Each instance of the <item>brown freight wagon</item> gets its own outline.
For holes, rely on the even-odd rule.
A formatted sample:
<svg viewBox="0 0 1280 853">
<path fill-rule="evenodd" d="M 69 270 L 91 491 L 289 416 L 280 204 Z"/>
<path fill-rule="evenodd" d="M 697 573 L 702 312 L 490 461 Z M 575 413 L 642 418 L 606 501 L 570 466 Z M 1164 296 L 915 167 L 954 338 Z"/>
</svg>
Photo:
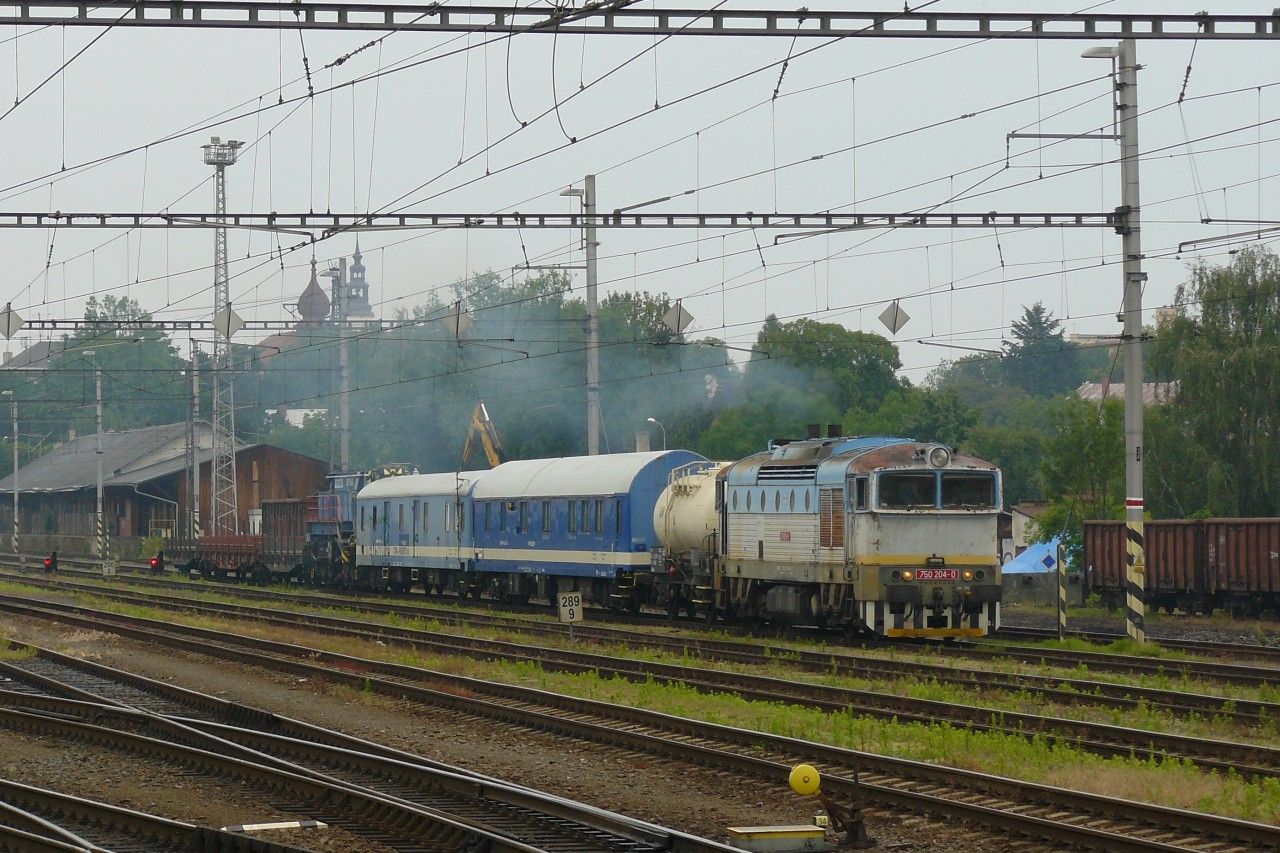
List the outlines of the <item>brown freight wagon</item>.
<svg viewBox="0 0 1280 853">
<path fill-rule="evenodd" d="M 1168 612 L 1179 609 L 1189 612 L 1212 612 L 1214 604 L 1214 583 L 1207 570 L 1204 556 L 1205 528 L 1203 521 L 1159 520 L 1144 523 L 1144 600 L 1148 607 L 1163 607 Z M 1084 533 L 1084 564 L 1087 588 L 1092 592 L 1098 592 L 1109 607 L 1120 607 L 1124 604 L 1127 561 L 1127 525 L 1122 521 L 1086 521 Z"/>
<path fill-rule="evenodd" d="M 1216 590 L 1219 606 L 1230 609 L 1236 615 L 1258 616 L 1263 608 L 1277 608 L 1280 604 L 1280 518 L 1212 518 L 1204 521 L 1206 570 Z"/>
</svg>

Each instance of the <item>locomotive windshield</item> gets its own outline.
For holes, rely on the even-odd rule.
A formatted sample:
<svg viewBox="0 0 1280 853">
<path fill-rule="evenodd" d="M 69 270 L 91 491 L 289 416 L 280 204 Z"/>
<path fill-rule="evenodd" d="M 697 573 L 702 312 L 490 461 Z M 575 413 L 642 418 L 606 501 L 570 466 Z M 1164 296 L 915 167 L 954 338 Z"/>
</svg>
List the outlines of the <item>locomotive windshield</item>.
<svg viewBox="0 0 1280 853">
<path fill-rule="evenodd" d="M 981 472 L 944 472 L 942 476 L 941 491 L 941 503 L 943 509 L 990 509 L 996 507 L 995 478 L 991 473 Z"/>
<path fill-rule="evenodd" d="M 919 509 L 936 507 L 936 476 L 933 471 L 927 472 L 909 472 L 881 474 L 879 478 L 879 505 L 884 508 L 895 509 Z"/>
<path fill-rule="evenodd" d="M 879 475 L 878 507 L 888 509 L 913 510 L 930 509 L 959 510 L 992 509 L 996 507 L 996 478 L 992 472 L 958 471 L 909 471 L 905 472 L 887 472 Z"/>
</svg>

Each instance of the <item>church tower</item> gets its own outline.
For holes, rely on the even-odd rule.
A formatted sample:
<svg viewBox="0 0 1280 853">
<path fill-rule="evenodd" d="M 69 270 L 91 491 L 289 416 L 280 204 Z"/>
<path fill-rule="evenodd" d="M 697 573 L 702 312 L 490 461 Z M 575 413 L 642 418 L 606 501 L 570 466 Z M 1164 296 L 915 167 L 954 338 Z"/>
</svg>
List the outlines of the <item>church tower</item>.
<svg viewBox="0 0 1280 853">
<path fill-rule="evenodd" d="M 353 263 L 349 270 L 347 309 L 347 317 L 351 320 L 374 319 L 375 315 L 369 301 L 369 287 L 366 277 L 366 268 L 362 262 L 362 254 L 357 240 L 353 257 Z"/>
</svg>

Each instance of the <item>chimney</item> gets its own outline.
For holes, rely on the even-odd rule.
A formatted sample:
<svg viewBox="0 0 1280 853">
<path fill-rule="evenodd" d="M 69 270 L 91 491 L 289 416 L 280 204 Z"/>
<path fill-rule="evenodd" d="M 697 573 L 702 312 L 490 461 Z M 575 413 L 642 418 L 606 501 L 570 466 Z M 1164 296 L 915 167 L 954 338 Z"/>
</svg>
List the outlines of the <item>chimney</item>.
<svg viewBox="0 0 1280 853">
<path fill-rule="evenodd" d="M 821 434 L 821 428 L 820 424 L 808 424 L 806 427 L 806 439 L 818 439 Z"/>
<path fill-rule="evenodd" d="M 842 436 L 842 425 L 837 423 L 838 424 L 827 424 L 827 438 L 837 438 Z"/>
<path fill-rule="evenodd" d="M 650 440 L 651 436 L 650 432 L 646 430 L 637 430 L 635 434 L 635 446 L 636 452 L 649 452 L 651 448 Z"/>
</svg>

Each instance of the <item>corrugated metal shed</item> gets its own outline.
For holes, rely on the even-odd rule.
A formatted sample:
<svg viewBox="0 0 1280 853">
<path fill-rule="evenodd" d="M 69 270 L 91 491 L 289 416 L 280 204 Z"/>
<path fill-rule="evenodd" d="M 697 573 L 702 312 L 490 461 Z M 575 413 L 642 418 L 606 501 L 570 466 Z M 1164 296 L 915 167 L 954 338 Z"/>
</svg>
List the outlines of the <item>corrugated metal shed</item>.
<svg viewBox="0 0 1280 853">
<path fill-rule="evenodd" d="M 183 470 L 185 463 L 186 423 L 176 423 L 119 432 L 107 432 L 102 435 L 104 486 L 130 486 L 137 485 Z M 21 492 L 44 491 L 74 491 L 96 485 L 96 434 L 81 435 L 19 469 L 18 484 Z M 201 422 L 201 445 L 205 448 L 209 447 L 209 425 Z M 12 490 L 12 474 L 0 481 L 0 490 Z M 208 458 L 206 449 L 201 458 Z M 240 445 L 238 452 L 248 448 Z"/>
<path fill-rule="evenodd" d="M 478 479 L 489 473 L 484 471 L 469 471 L 460 473 L 446 472 L 442 473 L 418 474 L 384 477 L 364 487 L 358 494 L 359 499 L 372 499 L 416 497 L 435 495 L 469 494 L 472 487 Z"/>
<path fill-rule="evenodd" d="M 627 453 L 507 462 L 483 474 L 472 493 L 476 499 L 497 498 L 522 495 L 544 497 L 619 494 L 629 492 L 635 480 L 647 466 L 659 460 L 665 460 L 663 467 L 672 467 L 704 459 L 699 455 L 685 449 L 651 452 Z"/>
<path fill-rule="evenodd" d="M 1080 399 L 1090 402 L 1100 402 L 1104 399 L 1113 399 L 1124 400 L 1125 386 L 1123 382 L 1113 383 L 1084 382 L 1075 392 Z M 1148 407 L 1172 402 L 1178 395 L 1180 386 L 1178 381 L 1156 382 L 1143 383 L 1142 390 L 1143 406 Z"/>
</svg>

